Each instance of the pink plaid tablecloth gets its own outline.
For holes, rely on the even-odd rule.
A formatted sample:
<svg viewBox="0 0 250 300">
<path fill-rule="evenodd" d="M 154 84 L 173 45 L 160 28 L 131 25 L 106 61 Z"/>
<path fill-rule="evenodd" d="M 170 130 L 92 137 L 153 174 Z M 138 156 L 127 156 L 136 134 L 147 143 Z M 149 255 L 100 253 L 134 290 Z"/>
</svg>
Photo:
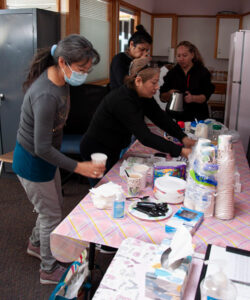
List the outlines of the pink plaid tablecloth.
<svg viewBox="0 0 250 300">
<path fill-rule="evenodd" d="M 100 210 L 95 208 L 89 193 L 59 225 L 51 234 L 51 249 L 54 256 L 60 261 L 65 262 L 69 262 L 77 259 L 86 245 L 90 242 L 112 246 L 118 248 L 125 238 L 132 237 L 150 243 L 159 244 L 166 237 L 164 229 L 167 220 L 157 221 L 143 221 L 138 219 L 127 212 L 128 206 L 132 203 L 126 200 L 126 214 L 124 218 L 120 220 L 112 218 L 112 210 Z M 250 250 L 250 174 L 248 164 L 243 149 L 242 144 L 239 142 L 234 144 L 236 159 L 236 164 L 241 175 L 242 193 L 235 193 L 235 218 L 229 221 L 223 221 L 213 217 L 205 219 L 193 237 L 193 242 L 196 246 L 196 252 L 205 253 L 206 247 L 209 243 L 221 246 L 232 246 Z M 119 184 L 126 190 L 126 185 L 125 178 L 120 177 L 120 170 L 121 160 L 105 175 L 100 184 L 110 181 Z M 125 157 L 132 152 L 151 153 L 155 152 L 150 148 L 145 147 L 137 141 L 129 150 Z M 148 186 L 144 191 L 143 195 L 152 195 L 152 186 Z M 181 205 L 171 205 L 174 213 Z M 161 134 L 160 130 L 156 133 Z"/>
</svg>

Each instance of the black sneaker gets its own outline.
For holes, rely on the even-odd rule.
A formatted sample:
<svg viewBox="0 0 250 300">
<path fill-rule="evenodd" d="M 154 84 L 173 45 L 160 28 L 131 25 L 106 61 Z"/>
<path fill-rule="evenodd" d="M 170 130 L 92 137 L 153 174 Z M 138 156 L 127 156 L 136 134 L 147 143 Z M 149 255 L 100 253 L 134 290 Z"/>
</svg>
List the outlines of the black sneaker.
<svg viewBox="0 0 250 300">
<path fill-rule="evenodd" d="M 111 247 L 103 245 L 97 244 L 96 247 L 96 249 L 100 251 L 100 253 L 107 254 L 112 254 L 116 253 L 118 249 L 116 248 Z"/>
</svg>

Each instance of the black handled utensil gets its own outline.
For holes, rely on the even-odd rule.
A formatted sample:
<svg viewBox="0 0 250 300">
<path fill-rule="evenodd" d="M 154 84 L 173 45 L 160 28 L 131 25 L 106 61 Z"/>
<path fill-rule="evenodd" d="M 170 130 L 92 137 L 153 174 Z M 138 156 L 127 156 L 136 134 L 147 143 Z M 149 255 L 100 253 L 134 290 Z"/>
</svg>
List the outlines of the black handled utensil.
<svg viewBox="0 0 250 300">
<path fill-rule="evenodd" d="M 141 196 L 143 197 L 135 196 L 131 197 L 133 196 L 129 197 L 126 197 L 126 200 L 137 199 L 146 200 L 151 196 Z"/>
</svg>

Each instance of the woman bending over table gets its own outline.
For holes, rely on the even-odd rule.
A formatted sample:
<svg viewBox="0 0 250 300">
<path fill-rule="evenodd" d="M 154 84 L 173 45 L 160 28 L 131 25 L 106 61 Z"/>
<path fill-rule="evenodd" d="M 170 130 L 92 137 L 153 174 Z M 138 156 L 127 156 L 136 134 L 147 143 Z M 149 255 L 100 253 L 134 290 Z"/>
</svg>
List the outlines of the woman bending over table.
<svg viewBox="0 0 250 300">
<path fill-rule="evenodd" d="M 204 65 L 201 55 L 196 46 L 187 41 L 181 41 L 176 48 L 176 59 L 177 63 L 175 67 L 168 72 L 164 79 L 164 83 L 160 89 L 160 98 L 162 102 L 168 102 L 173 92 L 178 91 L 182 92 L 184 95 L 184 112 L 180 113 L 170 112 L 171 116 L 177 120 L 192 121 L 196 119 L 203 120 L 209 117 L 207 102 L 214 91 L 214 86 L 211 82 L 211 75 L 207 68 Z"/>
<path fill-rule="evenodd" d="M 99 55 L 88 40 L 79 35 L 70 35 L 51 48 L 42 49 L 35 55 L 24 85 L 26 91 L 22 107 L 16 145 L 14 153 L 13 168 L 26 192 L 28 198 L 38 215 L 36 224 L 29 239 L 27 253 L 40 259 L 40 283 L 45 284 L 57 284 L 66 269 L 60 265 L 52 255 L 50 247 L 50 234 L 61 221 L 62 217 L 62 204 L 63 200 L 61 186 L 59 167 L 69 171 L 78 173 L 84 176 L 97 178 L 106 169 L 89 161 L 83 162 L 78 162 L 66 156 L 60 152 L 63 130 L 69 111 L 70 104 L 69 91 L 69 85 L 77 86 L 83 84 L 92 65 L 99 63 Z"/>
<path fill-rule="evenodd" d="M 105 97 L 95 113 L 88 129 L 81 142 L 80 148 L 81 154 L 84 160 L 89 160 L 92 153 L 97 152 L 105 153 L 108 157 L 106 168 L 109 170 L 119 159 L 119 155 L 121 150 L 129 145 L 132 134 L 144 145 L 169 154 L 174 157 L 182 156 L 187 157 L 191 151 L 191 148 L 196 142 L 188 138 L 170 116 L 165 114 L 156 102 L 153 97 L 159 87 L 159 69 L 148 66 L 149 58 L 143 58 L 134 60 L 131 66 L 130 75 L 126 79 L 125 84 L 119 88 L 112 91 Z M 145 115 L 157 126 L 171 135 L 179 139 L 184 144 L 182 146 L 177 145 L 151 132 L 144 121 Z M 98 181 L 91 182 L 92 186 Z"/>
</svg>

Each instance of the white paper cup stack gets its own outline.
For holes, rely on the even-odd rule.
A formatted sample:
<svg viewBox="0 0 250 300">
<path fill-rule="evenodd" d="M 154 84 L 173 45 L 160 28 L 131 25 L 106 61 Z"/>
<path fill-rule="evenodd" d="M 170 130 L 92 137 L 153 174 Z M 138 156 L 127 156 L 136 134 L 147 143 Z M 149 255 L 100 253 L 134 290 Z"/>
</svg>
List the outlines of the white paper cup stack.
<svg viewBox="0 0 250 300">
<path fill-rule="evenodd" d="M 218 150 L 225 152 L 231 151 L 232 149 L 232 135 L 219 135 L 218 140 Z"/>
<path fill-rule="evenodd" d="M 217 160 L 219 168 L 218 167 L 217 182 L 218 182 L 217 189 L 217 193 L 215 209 L 215 216 L 220 219 L 227 220 L 234 218 L 234 178 L 235 164 L 234 153 L 232 149 L 232 140 L 230 135 L 221 135 L 218 139 L 218 158 Z"/>
</svg>

